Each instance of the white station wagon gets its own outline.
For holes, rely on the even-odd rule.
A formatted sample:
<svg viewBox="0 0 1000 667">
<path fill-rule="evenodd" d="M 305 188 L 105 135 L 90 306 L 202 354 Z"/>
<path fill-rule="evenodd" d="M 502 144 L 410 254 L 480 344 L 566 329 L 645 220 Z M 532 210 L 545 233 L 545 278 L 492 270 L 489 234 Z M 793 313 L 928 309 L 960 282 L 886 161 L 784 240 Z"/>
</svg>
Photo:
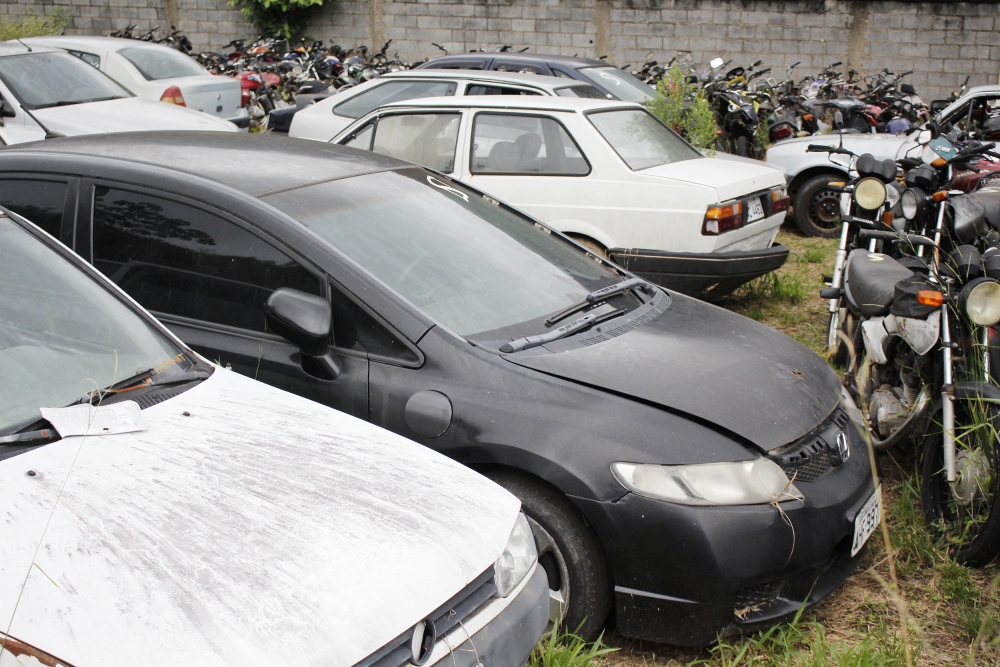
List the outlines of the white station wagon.
<svg viewBox="0 0 1000 667">
<path fill-rule="evenodd" d="M 638 104 L 592 99 L 553 97 L 507 97 L 418 99 L 385 106 L 361 118 L 332 141 L 418 163 L 470 184 L 522 210 L 644 278 L 671 289 L 708 298 L 722 296 L 747 281 L 782 266 L 789 250 L 773 243 L 788 205 L 783 172 L 756 161 L 705 157 Z"/>
</svg>

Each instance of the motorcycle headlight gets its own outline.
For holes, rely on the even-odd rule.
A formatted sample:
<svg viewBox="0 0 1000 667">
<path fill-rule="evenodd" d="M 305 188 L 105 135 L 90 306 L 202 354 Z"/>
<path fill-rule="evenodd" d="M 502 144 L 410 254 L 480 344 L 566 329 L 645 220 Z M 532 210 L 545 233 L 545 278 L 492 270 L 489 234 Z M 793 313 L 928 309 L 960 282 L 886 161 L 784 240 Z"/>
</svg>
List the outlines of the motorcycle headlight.
<svg viewBox="0 0 1000 667">
<path fill-rule="evenodd" d="M 887 195 L 885 186 L 879 179 L 872 177 L 861 179 L 855 186 L 854 191 L 854 199 L 860 207 L 869 210 L 874 210 L 879 208 L 885 201 Z"/>
<path fill-rule="evenodd" d="M 765 457 L 747 461 L 686 465 L 657 465 L 616 462 L 612 464 L 612 471 L 623 486 L 636 494 L 670 502 L 687 505 L 712 505 L 716 506 L 762 504 L 804 498 L 776 463 Z"/>
<path fill-rule="evenodd" d="M 973 323 L 980 326 L 991 326 L 1000 320 L 1000 283 L 988 278 L 980 278 L 969 283 L 962 291 L 960 298 L 961 304 L 966 314 Z"/>
<path fill-rule="evenodd" d="M 903 217 L 908 220 L 914 220 L 920 217 L 924 202 L 924 196 L 922 192 L 911 188 L 904 191 L 901 197 L 900 203 Z"/>
<path fill-rule="evenodd" d="M 495 563 L 495 584 L 500 597 L 506 597 L 511 593 L 530 571 L 537 560 L 537 548 L 531 528 L 524 514 L 520 512 L 503 552 Z"/>
</svg>

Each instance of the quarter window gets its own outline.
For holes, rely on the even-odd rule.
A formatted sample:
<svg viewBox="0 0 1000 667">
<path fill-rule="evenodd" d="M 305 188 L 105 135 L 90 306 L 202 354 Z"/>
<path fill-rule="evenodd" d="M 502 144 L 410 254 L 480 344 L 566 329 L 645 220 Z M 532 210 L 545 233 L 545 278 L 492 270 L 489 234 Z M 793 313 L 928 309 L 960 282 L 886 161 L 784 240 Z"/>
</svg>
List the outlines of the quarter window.
<svg viewBox="0 0 1000 667">
<path fill-rule="evenodd" d="M 379 323 L 375 318 L 345 295 L 336 286 L 330 285 L 334 345 L 339 348 L 364 352 L 374 355 L 396 359 L 412 363 L 418 361 L 417 355 L 403 343 L 401 339 Z"/>
<path fill-rule="evenodd" d="M 358 118 L 382 106 L 395 102 L 429 97 L 454 96 L 458 84 L 452 81 L 390 81 L 359 94 L 335 106 L 333 112 L 338 115 L 350 118 Z"/>
<path fill-rule="evenodd" d="M 11 180 L 0 180 L 0 205 L 7 208 L 37 225 L 55 238 L 60 238 L 61 226 L 66 201 L 67 183 L 63 181 L 57 181 L 26 179 L 13 179 Z"/>
<path fill-rule="evenodd" d="M 100 68 L 100 57 L 95 54 L 69 49 L 68 53 L 77 57 L 98 69 Z"/>
<path fill-rule="evenodd" d="M 470 85 L 466 91 L 466 95 L 539 95 L 540 93 L 533 91 L 517 88 L 493 85 Z"/>
<path fill-rule="evenodd" d="M 473 174 L 587 175 L 590 170 L 589 164 L 576 144 L 562 125 L 551 117 L 507 114 L 493 114 L 481 113 L 476 116 L 473 130 L 471 168 Z"/>
<path fill-rule="evenodd" d="M 380 117 L 376 125 L 372 151 L 418 164 L 446 173 L 453 172 L 456 151 L 460 113 L 422 113 L 420 114 L 396 114 Z"/>
<path fill-rule="evenodd" d="M 534 74 L 546 76 L 551 76 L 548 68 L 543 65 L 527 63 L 528 62 L 506 61 L 498 61 L 493 68 L 495 71 L 515 73 L 521 73 Z"/>
<path fill-rule="evenodd" d="M 285 254 L 235 223 L 196 207 L 150 195 L 106 187 L 95 189 L 93 241 L 95 266 L 145 307 L 154 311 L 260 332 L 265 331 L 264 305 L 272 292 L 279 287 L 287 287 L 318 295 L 322 294 L 320 280 Z"/>
</svg>

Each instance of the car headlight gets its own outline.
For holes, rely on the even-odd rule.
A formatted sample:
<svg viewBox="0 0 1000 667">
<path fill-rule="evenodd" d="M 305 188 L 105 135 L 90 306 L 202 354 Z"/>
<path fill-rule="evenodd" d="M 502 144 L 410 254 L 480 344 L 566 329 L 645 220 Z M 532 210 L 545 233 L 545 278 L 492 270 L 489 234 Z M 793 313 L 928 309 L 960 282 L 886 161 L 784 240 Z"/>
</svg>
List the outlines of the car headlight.
<svg viewBox="0 0 1000 667">
<path fill-rule="evenodd" d="M 762 504 L 803 498 L 802 494 L 789 480 L 782 469 L 774 462 L 765 457 L 747 461 L 684 465 L 658 465 L 625 463 L 619 462 L 612 464 L 612 470 L 619 482 L 629 490 L 639 495 L 686 505 L 737 505 Z"/>
<path fill-rule="evenodd" d="M 966 314 L 973 323 L 980 326 L 991 326 L 1000 320 L 1000 283 L 988 278 L 980 278 L 969 283 L 961 292 L 960 300 Z"/>
<path fill-rule="evenodd" d="M 873 210 L 877 209 L 885 202 L 887 195 L 885 186 L 879 179 L 872 177 L 861 179 L 854 187 L 854 198 L 860 207 L 869 210 Z"/>
<path fill-rule="evenodd" d="M 495 584 L 500 596 L 505 597 L 511 593 L 530 571 L 537 560 L 537 548 L 531 528 L 524 514 L 520 512 L 502 554 L 495 563 Z"/>
</svg>

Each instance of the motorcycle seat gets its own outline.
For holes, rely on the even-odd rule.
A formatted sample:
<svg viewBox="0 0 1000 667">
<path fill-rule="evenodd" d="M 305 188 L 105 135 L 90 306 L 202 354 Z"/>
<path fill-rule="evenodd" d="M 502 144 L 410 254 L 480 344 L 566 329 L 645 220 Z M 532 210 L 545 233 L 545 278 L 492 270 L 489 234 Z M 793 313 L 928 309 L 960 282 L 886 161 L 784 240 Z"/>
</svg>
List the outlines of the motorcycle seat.
<svg viewBox="0 0 1000 667">
<path fill-rule="evenodd" d="M 887 255 L 872 253 L 865 249 L 855 249 L 849 254 L 845 269 L 845 295 L 850 305 L 864 316 L 874 317 L 887 315 L 894 296 L 894 289 L 897 282 L 912 275 L 912 271 Z"/>
</svg>

